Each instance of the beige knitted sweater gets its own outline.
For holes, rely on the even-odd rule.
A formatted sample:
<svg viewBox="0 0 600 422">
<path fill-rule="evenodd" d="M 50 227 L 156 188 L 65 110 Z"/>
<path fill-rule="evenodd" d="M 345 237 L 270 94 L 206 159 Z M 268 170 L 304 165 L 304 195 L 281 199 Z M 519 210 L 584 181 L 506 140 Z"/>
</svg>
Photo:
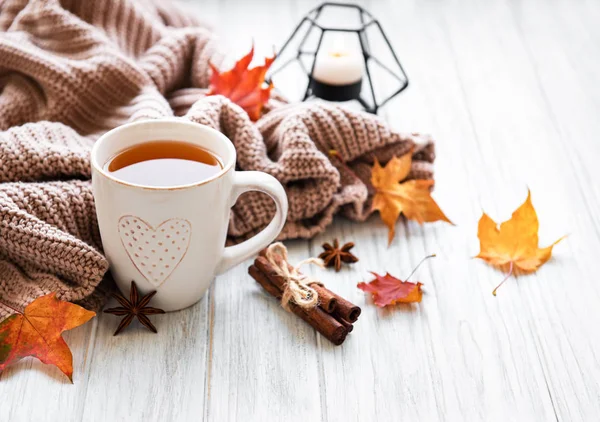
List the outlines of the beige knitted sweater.
<svg viewBox="0 0 600 422">
<path fill-rule="evenodd" d="M 217 128 L 231 139 L 238 151 L 238 169 L 269 172 L 284 184 L 290 201 L 288 222 L 280 238 L 308 238 L 325 229 L 337 212 L 353 220 L 362 221 L 370 214 L 370 166 L 376 156 L 381 162 L 414 149 L 414 162 L 411 177 L 432 178 L 433 144 L 427 137 L 395 133 L 373 115 L 348 111 L 333 105 L 269 103 L 268 114 L 253 124 L 242 109 L 221 96 L 205 97 L 209 76 L 209 59 L 219 66 L 224 57 L 213 34 L 186 15 L 160 3 L 143 0 L 0 0 L 0 300 L 21 308 L 40 295 L 55 291 L 61 299 L 80 302 L 91 308 L 100 308 L 104 297 L 101 283 L 109 266 L 102 252 L 89 180 L 90 176 L 89 153 L 94 140 L 107 130 L 130 121 L 176 115 Z M 265 195 L 250 192 L 241 197 L 233 209 L 229 230 L 230 242 L 252 236 L 269 222 L 274 206 Z M 327 157 L 330 149 L 338 150 L 341 161 Z M 9 309 L 0 305 L 0 319 L 9 314 Z"/>
</svg>

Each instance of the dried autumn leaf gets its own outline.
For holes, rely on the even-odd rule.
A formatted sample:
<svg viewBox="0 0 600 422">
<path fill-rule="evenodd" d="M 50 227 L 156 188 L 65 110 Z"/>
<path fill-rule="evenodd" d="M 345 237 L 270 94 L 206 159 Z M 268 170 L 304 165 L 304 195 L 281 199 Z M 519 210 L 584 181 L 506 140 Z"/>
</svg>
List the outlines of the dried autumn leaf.
<svg viewBox="0 0 600 422">
<path fill-rule="evenodd" d="M 379 211 L 382 220 L 388 228 L 388 244 L 391 244 L 395 234 L 395 224 L 401 212 L 408 219 L 415 220 L 421 224 L 425 222 L 444 221 L 452 224 L 431 196 L 431 188 L 434 184 L 434 180 L 423 180 L 419 179 L 400 182 L 406 178 L 410 172 L 412 160 L 412 153 L 408 153 L 399 158 L 393 157 L 384 168 L 376 159 L 372 171 L 371 182 L 376 191 L 373 201 L 372 209 Z"/>
<path fill-rule="evenodd" d="M 506 278 L 493 290 L 495 296 L 497 289 L 512 275 L 514 268 L 525 273 L 536 271 L 539 267 L 550 259 L 553 247 L 565 237 L 562 237 L 550 245 L 544 248 L 539 248 L 538 230 L 539 224 L 536 212 L 532 204 L 530 191 L 526 200 L 513 214 L 511 218 L 498 226 L 487 214 L 483 213 L 478 226 L 478 237 L 480 241 L 480 252 L 476 257 L 484 260 L 490 264 L 508 272 Z"/>
<path fill-rule="evenodd" d="M 255 121 L 260 118 L 264 104 L 268 101 L 273 85 L 265 83 L 265 76 L 275 57 L 265 58 L 265 64 L 248 69 L 254 55 L 254 48 L 253 46 L 248 54 L 237 61 L 233 68 L 227 71 L 220 72 L 212 63 L 209 63 L 212 71 L 208 95 L 223 95 L 244 109 L 248 114 L 251 120 Z"/>
<path fill-rule="evenodd" d="M 357 284 L 358 288 L 364 291 L 372 294 L 375 305 L 382 307 L 399 303 L 417 303 L 422 301 L 422 291 L 421 287 L 423 284 L 419 282 L 414 283 L 407 281 L 403 281 L 387 273 L 384 277 L 372 271 L 371 273 L 376 278 L 368 283 L 361 282 Z M 421 260 L 421 261 L 415 268 L 407 278 L 407 280 L 411 277 L 421 264 L 427 259 L 436 255 L 429 255 Z"/>
<path fill-rule="evenodd" d="M 72 381 L 73 368 L 71 352 L 60 333 L 78 327 L 94 317 L 95 313 L 74 304 L 58 300 L 54 292 L 35 300 L 26 307 L 24 311 L 10 316 L 0 323 L 0 372 L 9 365 L 25 357 L 32 356 L 37 358 L 44 363 L 57 366 Z"/>
<path fill-rule="evenodd" d="M 375 279 L 368 283 L 358 283 L 357 287 L 366 292 L 372 293 L 374 302 L 377 306 L 382 307 L 389 305 L 393 305 L 397 303 L 408 303 L 421 302 L 422 296 L 421 283 L 405 282 L 394 277 L 388 273 L 384 276 L 371 272 Z"/>
</svg>

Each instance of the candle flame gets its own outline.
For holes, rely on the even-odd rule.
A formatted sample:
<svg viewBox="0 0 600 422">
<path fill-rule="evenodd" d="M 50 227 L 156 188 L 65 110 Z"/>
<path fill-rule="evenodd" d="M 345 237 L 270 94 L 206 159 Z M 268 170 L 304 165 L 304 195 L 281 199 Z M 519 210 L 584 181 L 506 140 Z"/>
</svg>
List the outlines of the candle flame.
<svg viewBox="0 0 600 422">
<path fill-rule="evenodd" d="M 338 58 L 340 57 L 344 57 L 350 55 L 346 52 L 337 51 L 333 52 L 329 52 L 330 56 Z"/>
<path fill-rule="evenodd" d="M 329 50 L 328 52 L 330 56 L 335 58 L 346 57 L 350 55 L 344 38 L 341 34 L 335 34 L 332 38 Z"/>
</svg>

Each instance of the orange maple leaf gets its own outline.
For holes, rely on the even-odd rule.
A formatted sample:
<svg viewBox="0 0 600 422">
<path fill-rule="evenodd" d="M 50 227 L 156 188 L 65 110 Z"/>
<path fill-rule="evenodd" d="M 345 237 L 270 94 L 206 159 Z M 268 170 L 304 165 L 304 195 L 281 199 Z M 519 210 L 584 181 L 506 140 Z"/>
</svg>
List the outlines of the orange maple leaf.
<svg viewBox="0 0 600 422">
<path fill-rule="evenodd" d="M 401 212 L 406 218 L 415 220 L 421 224 L 425 222 L 444 221 L 452 224 L 431 196 L 431 188 L 434 184 L 434 180 L 425 180 L 419 179 L 400 182 L 406 178 L 410 172 L 412 160 L 412 151 L 399 158 L 393 157 L 384 168 L 376 159 L 372 169 L 371 182 L 376 191 L 373 201 L 372 209 L 379 211 L 382 221 L 388 226 L 388 245 L 392 243 L 395 233 L 395 224 Z"/>
<path fill-rule="evenodd" d="M 25 357 L 31 356 L 36 357 L 45 364 L 52 364 L 56 366 L 72 381 L 73 368 L 71 352 L 60 333 L 82 325 L 96 315 L 94 312 L 86 310 L 78 305 L 58 300 L 55 293 L 50 293 L 35 300 L 27 306 L 23 312 L 19 312 L 7 318 L 0 323 L 0 372 L 9 365 Z"/>
<path fill-rule="evenodd" d="M 526 200 L 513 214 L 511 218 L 499 225 L 484 212 L 478 224 L 478 237 L 480 241 L 480 252 L 476 257 L 484 260 L 490 264 L 508 272 L 507 276 L 502 281 L 492 292 L 495 297 L 498 288 L 512 275 L 514 270 L 526 273 L 533 272 L 550 259 L 553 247 L 565 237 L 563 236 L 547 247 L 539 248 L 538 230 L 539 224 L 536 212 L 532 204 L 530 191 Z"/>
<path fill-rule="evenodd" d="M 364 291 L 372 294 L 375 305 L 382 307 L 399 303 L 417 303 L 422 301 L 422 282 L 415 282 L 403 281 L 387 273 L 384 277 L 372 271 L 371 273 L 376 278 L 368 283 L 361 282 L 357 284 L 358 288 Z M 407 280 L 411 277 L 420 265 L 427 259 L 435 256 L 435 254 L 423 258 L 420 262 L 406 279 Z"/>
<path fill-rule="evenodd" d="M 248 114 L 251 120 L 255 121 L 260 118 L 264 104 L 268 101 L 273 85 L 272 83 L 266 85 L 265 76 L 267 71 L 275 59 L 275 56 L 265 59 L 265 64 L 248 69 L 254 55 L 254 45 L 248 54 L 238 60 L 232 69 L 221 72 L 211 63 L 209 63 L 212 71 L 208 95 L 223 95 L 244 109 Z"/>
</svg>

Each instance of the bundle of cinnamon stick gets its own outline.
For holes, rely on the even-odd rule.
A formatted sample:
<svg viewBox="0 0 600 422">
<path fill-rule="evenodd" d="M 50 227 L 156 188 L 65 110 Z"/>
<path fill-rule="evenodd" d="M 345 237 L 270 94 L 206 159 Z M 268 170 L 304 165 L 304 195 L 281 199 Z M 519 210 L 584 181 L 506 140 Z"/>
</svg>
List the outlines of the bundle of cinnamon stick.
<svg viewBox="0 0 600 422">
<path fill-rule="evenodd" d="M 288 304 L 290 310 L 309 324 L 335 345 L 341 345 L 349 332 L 353 331 L 353 325 L 357 320 L 361 312 L 360 308 L 325 287 L 320 283 L 314 282 L 309 284 L 318 294 L 319 298 L 318 305 L 312 308 L 305 309 L 292 302 Z M 258 256 L 248 270 L 249 274 L 269 293 L 280 300 L 286 287 L 286 279 L 267 258 L 265 249 Z M 294 267 L 287 262 L 278 262 L 277 265 L 287 265 L 291 271 Z"/>
</svg>

